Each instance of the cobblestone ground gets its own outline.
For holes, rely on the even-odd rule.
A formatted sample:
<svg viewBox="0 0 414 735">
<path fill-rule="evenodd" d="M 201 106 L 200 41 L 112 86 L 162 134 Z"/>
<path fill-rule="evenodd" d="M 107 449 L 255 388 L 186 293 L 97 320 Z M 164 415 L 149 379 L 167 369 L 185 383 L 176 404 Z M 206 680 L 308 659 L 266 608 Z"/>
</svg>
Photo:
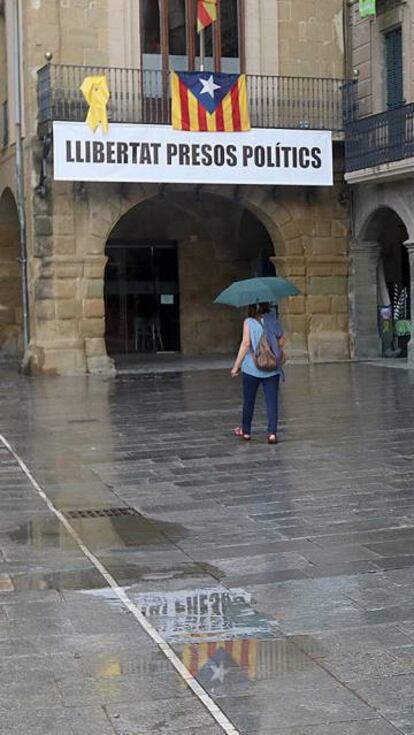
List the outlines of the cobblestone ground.
<svg viewBox="0 0 414 735">
<path fill-rule="evenodd" d="M 282 392 L 280 445 L 266 446 L 261 401 L 256 420 L 256 432 L 250 445 L 235 442 L 230 429 L 237 423 L 240 385 L 221 370 L 123 376 L 114 381 L 94 379 L 23 378 L 3 372 L 0 394 L 0 429 L 50 499 L 94 556 L 112 576 L 242 735 L 414 735 L 414 474 L 413 373 L 379 366 L 342 364 L 310 367 L 291 366 Z M 10 735 L 171 735 L 218 735 L 224 731 L 178 673 L 45 502 L 5 446 L 0 451 L 0 732 Z"/>
</svg>

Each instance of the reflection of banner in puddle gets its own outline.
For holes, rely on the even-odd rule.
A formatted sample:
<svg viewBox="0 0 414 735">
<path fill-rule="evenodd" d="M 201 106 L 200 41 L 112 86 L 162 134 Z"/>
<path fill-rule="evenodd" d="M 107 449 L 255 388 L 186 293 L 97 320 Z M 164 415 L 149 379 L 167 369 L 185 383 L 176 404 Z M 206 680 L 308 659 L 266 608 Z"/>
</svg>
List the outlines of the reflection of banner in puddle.
<svg viewBox="0 0 414 735">
<path fill-rule="evenodd" d="M 258 641 L 249 639 L 214 642 L 187 645 L 182 654 L 182 662 L 194 677 L 207 665 L 210 660 L 214 660 L 216 653 L 221 649 L 226 652 L 237 665 L 244 670 L 249 679 L 253 681 L 256 677 L 257 667 L 257 651 Z"/>
<path fill-rule="evenodd" d="M 134 595 L 134 600 L 146 618 L 152 619 L 156 628 L 169 640 L 179 635 L 181 639 L 203 638 L 225 634 L 229 637 L 236 635 L 261 622 L 256 614 L 249 606 L 251 595 L 240 589 L 227 590 L 222 588 L 209 588 L 204 590 L 178 591 L 155 594 Z"/>
<path fill-rule="evenodd" d="M 226 606 L 231 602 L 240 602 L 249 603 L 252 596 L 241 589 L 228 590 L 221 588 L 212 588 L 210 589 L 197 589 L 189 591 L 178 591 L 137 595 L 137 600 L 144 615 L 149 616 L 180 615 L 185 614 L 206 618 L 222 615 Z"/>
</svg>

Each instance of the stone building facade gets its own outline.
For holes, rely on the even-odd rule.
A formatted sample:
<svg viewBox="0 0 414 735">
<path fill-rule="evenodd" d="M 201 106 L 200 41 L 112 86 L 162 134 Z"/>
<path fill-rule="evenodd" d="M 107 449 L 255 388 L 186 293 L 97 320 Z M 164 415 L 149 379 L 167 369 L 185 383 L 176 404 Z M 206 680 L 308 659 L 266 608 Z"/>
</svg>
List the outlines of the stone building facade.
<svg viewBox="0 0 414 735">
<path fill-rule="evenodd" d="M 51 373 L 113 373 L 113 353 L 124 348 L 111 348 L 107 337 L 111 318 L 108 268 L 120 265 L 111 261 L 111 248 L 120 243 L 175 243 L 178 269 L 180 350 L 186 354 L 233 351 L 240 336 L 240 313 L 211 303 L 218 292 L 232 281 L 257 272 L 257 262 L 270 261 L 278 274 L 287 277 L 301 289 L 301 296 L 283 302 L 281 309 L 290 355 L 311 360 L 349 358 L 350 352 L 348 293 L 349 289 L 348 210 L 343 181 L 343 144 L 340 129 L 334 132 L 335 183 L 333 187 L 185 186 L 67 182 L 53 181 L 53 165 L 49 141 L 39 131 L 38 70 L 45 65 L 45 54 L 53 54 L 52 66 L 84 65 L 86 75 L 90 66 L 140 69 L 145 55 L 141 0 L 25 0 L 21 3 L 26 215 L 28 240 L 30 339 L 25 358 L 33 371 Z M 240 64 L 248 74 L 263 78 L 320 78 L 320 85 L 333 81 L 328 88 L 337 108 L 344 71 L 344 32 L 341 0 L 244 0 L 239 7 L 244 38 L 239 47 Z M 13 77 L 11 65 L 13 54 L 12 10 L 15 0 L 3 0 L 0 18 L 0 51 L 3 61 L 0 81 L 3 109 L 3 145 L 0 158 L 0 353 L 18 356 L 22 349 L 20 286 L 16 264 L 19 254 L 14 162 Z M 306 82 L 301 91 L 314 96 L 316 86 Z M 140 346 L 133 338 L 126 349 L 133 351 Z"/>
<path fill-rule="evenodd" d="M 361 358 L 374 357 L 384 353 L 388 356 L 403 356 L 407 350 L 408 365 L 414 367 L 414 340 L 408 342 L 414 309 L 414 186 L 412 182 L 412 172 L 414 161 L 414 138 L 412 121 L 414 113 L 414 76 L 412 48 L 414 41 L 414 0 L 377 0 L 376 15 L 361 18 L 357 0 L 347 0 L 347 13 L 349 64 L 354 72 L 356 99 L 356 118 L 346 126 L 346 178 L 352 193 L 352 222 L 350 287 L 352 324 L 352 339 L 356 356 Z M 387 298 L 393 313 L 394 337 L 392 342 L 381 343 L 378 321 L 380 310 Z"/>
</svg>

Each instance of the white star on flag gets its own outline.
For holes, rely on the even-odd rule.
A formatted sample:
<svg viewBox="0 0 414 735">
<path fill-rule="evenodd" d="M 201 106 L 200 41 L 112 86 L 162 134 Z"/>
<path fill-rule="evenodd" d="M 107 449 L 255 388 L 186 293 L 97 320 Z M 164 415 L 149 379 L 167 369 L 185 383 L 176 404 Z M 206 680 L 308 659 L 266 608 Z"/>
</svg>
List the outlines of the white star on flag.
<svg viewBox="0 0 414 735">
<path fill-rule="evenodd" d="M 225 668 L 223 661 L 218 665 L 211 663 L 210 668 L 212 672 L 211 682 L 216 680 L 220 681 L 220 683 L 224 684 L 224 679 L 229 670 Z"/>
<path fill-rule="evenodd" d="M 220 89 L 222 87 L 219 85 L 215 84 L 214 80 L 213 75 L 210 75 L 209 79 L 200 79 L 201 85 L 202 83 L 202 90 L 199 94 L 209 94 L 214 100 L 214 93 L 216 89 Z"/>
</svg>

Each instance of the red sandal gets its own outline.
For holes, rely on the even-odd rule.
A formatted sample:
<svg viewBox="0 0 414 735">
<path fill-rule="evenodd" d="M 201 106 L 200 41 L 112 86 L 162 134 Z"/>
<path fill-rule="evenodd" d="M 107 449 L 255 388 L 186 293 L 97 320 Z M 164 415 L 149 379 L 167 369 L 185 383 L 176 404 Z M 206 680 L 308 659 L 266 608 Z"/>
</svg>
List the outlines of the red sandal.
<svg viewBox="0 0 414 735">
<path fill-rule="evenodd" d="M 268 444 L 277 444 L 278 442 L 278 438 L 276 433 L 273 433 L 268 435 Z"/>
<path fill-rule="evenodd" d="M 233 430 L 233 434 L 235 437 L 244 439 L 246 441 L 250 441 L 251 439 L 251 435 L 249 434 L 244 433 L 241 427 L 237 427 Z"/>
</svg>

